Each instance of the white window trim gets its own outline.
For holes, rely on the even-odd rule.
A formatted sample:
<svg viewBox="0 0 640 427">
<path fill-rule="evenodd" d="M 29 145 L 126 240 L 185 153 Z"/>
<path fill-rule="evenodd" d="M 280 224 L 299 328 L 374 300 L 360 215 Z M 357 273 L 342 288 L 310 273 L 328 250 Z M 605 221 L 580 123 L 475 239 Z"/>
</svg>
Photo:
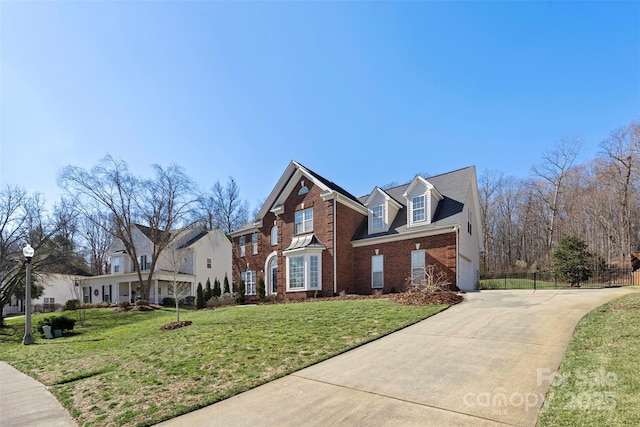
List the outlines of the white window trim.
<svg viewBox="0 0 640 427">
<path fill-rule="evenodd" d="M 309 207 L 311 208 L 307 208 L 300 210 L 296 211 L 294 215 L 294 234 L 297 235 L 312 232 L 313 230 L 313 207 Z M 300 223 L 297 221 L 299 213 L 302 219 Z M 306 218 L 308 213 L 310 213 L 310 218 Z M 301 230 L 297 228 L 300 226 Z"/>
<path fill-rule="evenodd" d="M 386 209 L 384 204 L 380 205 L 374 206 L 371 209 L 371 220 L 372 222 L 371 229 L 375 231 L 380 230 L 384 230 L 386 225 L 385 214 Z M 375 211 L 376 209 L 380 209 L 380 216 L 376 216 Z M 380 224 L 376 228 L 376 219 L 380 219 Z"/>
<path fill-rule="evenodd" d="M 257 233 L 253 233 L 252 236 L 252 241 L 251 245 L 252 249 L 252 255 L 254 255 L 258 254 L 258 240 L 259 238 Z"/>
<path fill-rule="evenodd" d="M 285 254 L 286 278 L 286 292 L 309 291 L 322 290 L 322 249 L 302 249 L 290 251 Z M 304 270 L 303 277 L 304 286 L 300 288 L 291 288 L 290 277 L 290 258 L 303 257 L 303 265 Z M 318 258 L 317 287 L 311 287 L 311 256 L 317 256 Z"/>
<path fill-rule="evenodd" d="M 374 289 L 380 289 L 384 288 L 384 255 L 373 255 L 371 261 L 371 287 Z M 375 286 L 374 279 L 374 273 L 382 273 L 382 282 L 380 286 Z M 374 270 L 374 259 L 379 259 L 383 260 L 381 265 L 382 269 L 378 271 Z"/>
<path fill-rule="evenodd" d="M 245 236 L 241 236 L 239 239 L 239 249 L 240 257 L 244 257 L 245 255 L 245 250 L 246 240 Z"/>
<path fill-rule="evenodd" d="M 412 284 L 413 283 L 414 277 L 414 270 L 421 268 L 423 269 L 423 276 L 424 274 L 424 270 L 426 267 L 426 261 L 427 259 L 426 254 L 426 250 L 422 249 L 418 250 L 415 250 L 411 252 L 411 267 L 410 276 L 412 280 Z M 416 254 L 417 253 L 422 253 L 423 255 L 422 264 L 424 265 L 420 266 L 414 266 L 414 254 Z M 422 280 L 424 281 L 424 276 Z"/>
<path fill-rule="evenodd" d="M 247 270 L 241 273 L 241 280 L 244 280 L 245 284 L 245 295 L 256 295 L 257 287 L 257 279 L 255 270 Z M 249 281 L 247 276 L 251 276 L 254 281 Z"/>
<path fill-rule="evenodd" d="M 413 224 L 421 224 L 427 221 L 427 194 L 421 194 L 417 195 L 411 197 L 411 210 L 410 208 L 411 222 Z M 415 208 L 415 204 L 414 200 L 421 197 L 422 201 L 422 207 L 417 209 Z M 423 218 L 415 221 L 415 213 L 420 209 L 423 213 Z"/>
</svg>

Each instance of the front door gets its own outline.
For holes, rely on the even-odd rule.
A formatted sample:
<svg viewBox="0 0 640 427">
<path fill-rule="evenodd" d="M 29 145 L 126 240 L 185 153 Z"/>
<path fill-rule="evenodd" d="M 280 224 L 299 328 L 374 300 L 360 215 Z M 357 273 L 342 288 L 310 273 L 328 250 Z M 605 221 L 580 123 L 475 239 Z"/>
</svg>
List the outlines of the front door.
<svg viewBox="0 0 640 427">
<path fill-rule="evenodd" d="M 277 294 L 277 258 L 275 255 L 270 262 L 269 264 L 270 280 L 270 293 L 274 295 Z"/>
</svg>

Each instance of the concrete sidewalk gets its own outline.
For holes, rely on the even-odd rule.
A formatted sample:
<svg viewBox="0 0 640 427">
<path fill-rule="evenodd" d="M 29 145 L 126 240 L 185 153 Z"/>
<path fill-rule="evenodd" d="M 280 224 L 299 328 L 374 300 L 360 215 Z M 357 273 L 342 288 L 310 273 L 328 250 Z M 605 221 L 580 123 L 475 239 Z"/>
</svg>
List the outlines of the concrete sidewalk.
<svg viewBox="0 0 640 427">
<path fill-rule="evenodd" d="M 357 426 L 441 426 L 462 425 L 485 426 L 534 426 L 552 378 L 562 359 L 577 323 L 589 311 L 613 298 L 636 290 L 626 288 L 589 290 L 487 291 L 466 295 L 467 301 L 420 323 L 336 357 L 216 404 L 160 424 L 165 427 L 226 426 L 318 426 L 336 425 Z"/>
<path fill-rule="evenodd" d="M 44 385 L 17 370 L 4 362 L 0 362 L 0 427 L 7 427 L 73 427 L 77 425 L 55 397 L 48 391 Z"/>
</svg>

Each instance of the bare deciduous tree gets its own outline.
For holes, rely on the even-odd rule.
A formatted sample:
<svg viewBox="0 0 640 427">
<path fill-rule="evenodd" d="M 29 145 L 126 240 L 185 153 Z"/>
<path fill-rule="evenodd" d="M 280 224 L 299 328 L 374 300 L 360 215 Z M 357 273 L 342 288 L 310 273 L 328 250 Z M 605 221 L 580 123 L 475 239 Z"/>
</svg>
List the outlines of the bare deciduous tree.
<svg viewBox="0 0 640 427">
<path fill-rule="evenodd" d="M 68 218 L 67 214 L 61 212 L 55 216 L 47 215 L 44 199 L 37 193 L 30 195 L 20 188 L 8 186 L 0 190 L 0 326 L 3 325 L 3 307 L 10 302 L 12 296 L 22 298 L 24 294 L 25 280 L 25 258 L 22 253 L 23 246 L 28 243 L 33 247 L 35 254 L 31 263 L 34 280 L 32 284 L 32 288 L 34 299 L 43 292 L 36 284 L 39 272 L 52 271 L 63 259 L 69 253 L 54 242 L 53 237 L 68 226 L 64 221 Z M 60 238 L 66 239 L 61 233 Z"/>
<path fill-rule="evenodd" d="M 220 228 L 225 234 L 244 225 L 249 221 L 249 208 L 248 203 L 240 198 L 240 190 L 235 180 L 230 176 L 225 186 L 218 181 L 212 186 L 211 190 L 200 195 L 198 199 L 199 209 L 199 222 L 209 230 Z"/>
<path fill-rule="evenodd" d="M 90 170 L 68 165 L 61 173 L 60 183 L 74 200 L 74 205 L 88 220 L 121 241 L 131 260 L 141 286 L 141 298 L 147 300 L 152 282 L 156 260 L 171 241 L 171 230 L 188 225 L 184 223 L 190 214 L 189 209 L 194 199 L 191 195 L 192 184 L 190 180 L 179 167 L 172 165 L 166 169 L 154 164 L 155 179 L 143 180 L 133 175 L 124 161 L 107 156 Z M 153 244 L 151 264 L 146 281 L 144 280 L 134 239 L 136 226 L 142 221 L 149 231 L 149 237 Z M 106 215 L 110 221 L 109 227 L 101 220 Z"/>
<path fill-rule="evenodd" d="M 549 212 L 548 217 L 548 247 L 552 248 L 557 215 L 560 209 L 561 199 L 565 184 L 565 179 L 568 172 L 573 165 L 581 149 L 581 144 L 576 140 L 563 139 L 555 148 L 546 152 L 543 157 L 543 163 L 533 168 L 534 173 L 549 185 L 544 186 L 540 186 L 540 194 L 545 201 Z"/>
</svg>

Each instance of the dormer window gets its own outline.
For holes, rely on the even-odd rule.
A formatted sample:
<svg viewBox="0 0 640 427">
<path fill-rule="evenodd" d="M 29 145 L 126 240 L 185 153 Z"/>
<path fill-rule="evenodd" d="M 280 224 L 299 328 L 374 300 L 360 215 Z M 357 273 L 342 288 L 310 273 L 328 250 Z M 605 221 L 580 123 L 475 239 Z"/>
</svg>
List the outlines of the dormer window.
<svg viewBox="0 0 640 427">
<path fill-rule="evenodd" d="M 383 229 L 385 224 L 384 223 L 384 206 L 382 205 L 378 205 L 380 206 L 376 206 L 372 207 L 371 211 L 372 215 L 372 229 L 375 230 Z"/>
<path fill-rule="evenodd" d="M 412 207 L 411 205 L 412 211 L 412 222 L 416 223 L 417 222 L 423 221 L 426 219 L 425 210 L 425 196 L 423 195 L 412 197 L 411 201 Z"/>
<path fill-rule="evenodd" d="M 414 179 L 409 185 L 403 195 L 407 204 L 407 227 L 415 226 L 420 227 L 431 224 L 436 213 L 439 201 L 443 200 L 443 197 L 437 189 L 430 183 L 418 175 Z"/>
</svg>

